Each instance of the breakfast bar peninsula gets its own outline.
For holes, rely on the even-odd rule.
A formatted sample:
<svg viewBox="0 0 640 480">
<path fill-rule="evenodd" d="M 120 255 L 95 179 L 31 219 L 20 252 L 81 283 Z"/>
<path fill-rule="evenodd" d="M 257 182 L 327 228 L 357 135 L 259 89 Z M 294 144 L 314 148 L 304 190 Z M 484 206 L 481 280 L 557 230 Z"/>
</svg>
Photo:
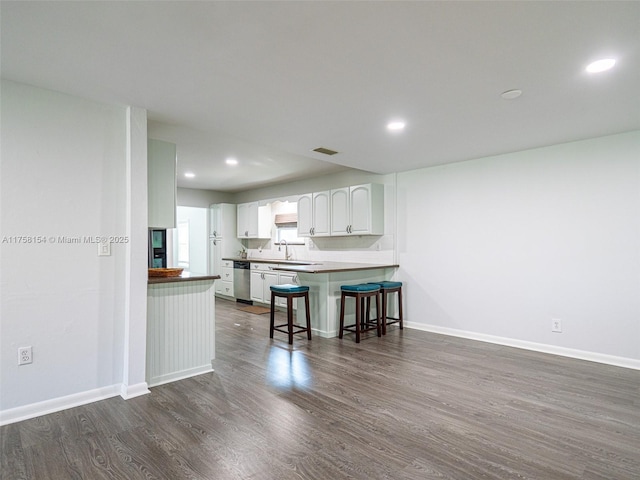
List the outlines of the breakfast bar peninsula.
<svg viewBox="0 0 640 480">
<path fill-rule="evenodd" d="M 297 274 L 299 284 L 309 286 L 312 331 L 316 334 L 323 337 L 334 337 L 338 335 L 341 294 L 341 285 L 363 283 L 387 280 L 391 279 L 399 265 L 395 264 L 373 264 L 338 262 L 324 262 L 303 265 L 287 264 L 279 264 L 274 270 L 293 272 Z M 355 318 L 355 314 L 352 302 L 346 308 L 345 317 L 351 321 Z"/>
<path fill-rule="evenodd" d="M 215 305 L 214 282 L 220 275 L 200 275 L 183 273 L 178 276 L 160 277 L 150 276 L 148 281 L 147 302 L 147 332 L 146 379 L 149 387 L 212 371 L 211 361 L 215 358 Z"/>
</svg>

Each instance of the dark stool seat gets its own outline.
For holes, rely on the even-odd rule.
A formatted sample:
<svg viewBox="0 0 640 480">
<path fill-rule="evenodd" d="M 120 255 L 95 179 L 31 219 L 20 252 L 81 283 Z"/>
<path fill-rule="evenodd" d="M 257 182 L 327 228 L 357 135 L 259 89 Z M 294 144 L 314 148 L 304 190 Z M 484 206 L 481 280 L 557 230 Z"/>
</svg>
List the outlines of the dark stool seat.
<svg viewBox="0 0 640 480">
<path fill-rule="evenodd" d="M 398 323 L 401 330 L 403 329 L 403 318 L 402 295 L 402 282 L 392 281 L 382 281 L 378 282 L 370 282 L 370 284 L 379 286 L 381 291 L 382 301 L 382 334 L 385 335 L 387 325 Z M 387 316 L 388 299 L 388 295 L 394 293 L 398 293 L 398 317 L 391 317 Z"/>
<path fill-rule="evenodd" d="M 275 330 L 288 334 L 288 343 L 293 344 L 293 334 L 306 332 L 308 340 L 311 340 L 311 328 L 309 298 L 309 287 L 291 284 L 284 284 L 270 286 L 271 296 L 270 329 L 270 338 L 273 338 Z M 293 323 L 293 299 L 301 297 L 305 299 L 306 323 L 306 327 L 299 325 Z M 281 297 L 286 298 L 287 304 L 287 323 L 275 325 L 275 297 Z"/>
<path fill-rule="evenodd" d="M 345 331 L 350 332 L 355 332 L 356 343 L 360 343 L 361 333 L 375 329 L 379 338 L 382 334 L 380 316 L 380 286 L 371 284 L 358 284 L 356 285 L 345 285 L 341 286 L 341 299 L 340 314 L 339 337 L 341 340 Z M 355 324 L 347 326 L 344 325 L 344 314 L 346 299 L 350 297 L 354 298 L 356 303 L 355 308 L 356 313 Z M 371 297 L 375 297 L 376 305 L 376 313 L 375 320 L 370 320 L 370 303 Z M 365 308 L 365 299 L 368 301 Z"/>
</svg>

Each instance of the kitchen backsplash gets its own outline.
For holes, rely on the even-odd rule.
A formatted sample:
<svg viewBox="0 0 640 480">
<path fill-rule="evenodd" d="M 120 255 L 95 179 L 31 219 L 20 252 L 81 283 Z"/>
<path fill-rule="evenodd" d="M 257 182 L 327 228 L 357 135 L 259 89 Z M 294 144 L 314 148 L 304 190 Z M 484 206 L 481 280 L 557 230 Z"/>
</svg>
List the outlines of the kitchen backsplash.
<svg viewBox="0 0 640 480">
<path fill-rule="evenodd" d="M 305 238 L 305 245 L 295 244 L 287 246 L 292 260 L 350 262 L 383 264 L 394 263 L 393 239 L 391 235 L 377 236 L 329 237 Z M 247 241 L 248 259 L 285 259 L 285 249 L 284 244 L 281 248 L 271 240 L 262 240 L 256 239 Z"/>
</svg>

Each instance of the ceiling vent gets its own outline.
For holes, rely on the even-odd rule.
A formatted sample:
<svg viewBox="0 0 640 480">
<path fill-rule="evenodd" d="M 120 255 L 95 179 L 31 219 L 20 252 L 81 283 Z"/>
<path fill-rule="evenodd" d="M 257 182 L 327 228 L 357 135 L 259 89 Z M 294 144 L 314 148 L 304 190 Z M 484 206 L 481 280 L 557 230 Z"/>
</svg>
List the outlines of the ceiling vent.
<svg viewBox="0 0 640 480">
<path fill-rule="evenodd" d="M 327 155 L 334 155 L 338 153 L 339 152 L 326 148 L 322 147 L 318 147 L 318 148 L 313 149 L 313 151 Z"/>
</svg>

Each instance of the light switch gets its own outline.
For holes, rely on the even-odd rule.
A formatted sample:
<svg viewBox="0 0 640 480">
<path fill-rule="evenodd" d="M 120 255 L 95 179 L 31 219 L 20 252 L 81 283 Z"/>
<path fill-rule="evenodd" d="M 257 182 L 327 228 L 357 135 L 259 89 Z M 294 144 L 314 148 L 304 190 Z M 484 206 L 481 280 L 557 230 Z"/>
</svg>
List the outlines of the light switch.
<svg viewBox="0 0 640 480">
<path fill-rule="evenodd" d="M 100 241 L 98 244 L 98 256 L 110 256 L 111 254 L 111 248 L 110 241 L 106 240 L 104 241 Z"/>
</svg>

